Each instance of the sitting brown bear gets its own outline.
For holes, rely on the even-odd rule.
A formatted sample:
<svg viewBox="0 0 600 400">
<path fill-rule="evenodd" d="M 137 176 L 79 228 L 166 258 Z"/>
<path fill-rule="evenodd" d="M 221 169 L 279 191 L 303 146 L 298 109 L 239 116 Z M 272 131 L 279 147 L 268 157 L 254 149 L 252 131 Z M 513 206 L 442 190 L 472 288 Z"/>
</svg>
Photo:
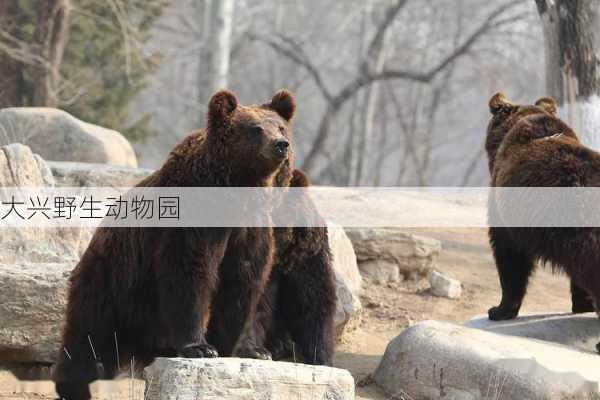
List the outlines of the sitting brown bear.
<svg viewBox="0 0 600 400">
<path fill-rule="evenodd" d="M 145 365 L 158 356 L 217 357 L 217 349 L 207 342 L 204 327 L 218 286 L 235 302 L 235 308 L 223 312 L 220 318 L 227 330 L 218 333 L 235 339 L 229 352 L 242 357 L 269 358 L 271 354 L 256 340 L 256 308 L 270 274 L 275 252 L 275 240 L 272 228 L 116 228 L 100 227 L 71 275 L 66 319 L 61 350 L 53 371 L 53 378 L 60 398 L 66 400 L 90 399 L 88 383 L 98 378 L 97 362 L 102 364 L 106 378 L 113 378 L 119 367 L 135 356 L 136 363 Z M 160 169 L 140 183 L 141 187 L 225 186 L 230 187 L 287 185 L 291 178 L 290 122 L 295 110 L 295 101 L 288 91 L 277 92 L 268 103 L 256 106 L 241 106 L 232 92 L 222 91 L 215 94 L 209 102 L 206 131 L 190 136 L 174 149 Z"/>
<path fill-rule="evenodd" d="M 486 147 L 492 187 L 573 187 L 600 186 L 600 154 L 582 145 L 573 130 L 556 116 L 557 106 L 552 98 L 542 98 L 533 105 L 519 105 L 508 102 L 502 94 L 498 93 L 491 98 L 489 105 L 492 116 L 487 129 Z M 565 271 L 571 277 L 572 307 L 573 313 L 593 311 L 594 307 L 590 297 L 596 302 L 600 297 L 600 229 L 587 227 L 528 227 L 516 227 L 492 226 L 489 230 L 489 236 L 502 288 L 502 299 L 499 305 L 489 310 L 489 319 L 494 320 L 512 319 L 517 316 L 525 294 L 529 277 L 534 269 L 537 261 L 548 262 L 555 268 Z M 502 221 L 502 212 L 507 210 L 510 205 L 500 203 L 490 196 L 489 207 L 490 220 Z"/>
<path fill-rule="evenodd" d="M 283 201 L 292 215 L 281 215 L 286 221 L 275 221 L 282 225 L 287 224 L 291 227 L 279 227 L 274 229 L 276 245 L 275 262 L 264 294 L 258 306 L 256 335 L 259 343 L 269 350 L 275 360 L 292 357 L 300 359 L 309 364 L 324 365 L 332 365 L 335 336 L 334 318 L 336 303 L 336 293 L 335 280 L 328 238 L 328 229 L 306 192 L 300 189 L 309 187 L 309 179 L 300 171 L 295 169 L 289 187 L 299 189 L 290 192 Z M 208 336 L 209 343 L 214 344 L 222 354 L 227 354 L 222 343 L 226 335 L 218 334 L 219 330 L 221 311 L 213 316 L 209 325 Z M 227 298 L 225 291 L 219 291 L 223 298 Z"/>
</svg>

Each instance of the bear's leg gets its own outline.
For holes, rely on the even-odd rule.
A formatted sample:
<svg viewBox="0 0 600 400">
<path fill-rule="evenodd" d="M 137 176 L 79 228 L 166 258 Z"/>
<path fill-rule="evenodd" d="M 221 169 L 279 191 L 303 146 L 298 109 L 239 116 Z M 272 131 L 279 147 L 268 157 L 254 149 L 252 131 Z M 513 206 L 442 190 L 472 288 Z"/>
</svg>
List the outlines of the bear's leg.
<svg viewBox="0 0 600 400">
<path fill-rule="evenodd" d="M 78 335 L 67 332 L 64 337 L 63 344 L 58 355 L 57 360 L 53 368 L 52 375 L 56 391 L 60 399 L 69 400 L 87 400 L 91 398 L 89 388 L 89 384 L 99 378 L 97 367 L 97 361 L 95 357 L 86 335 Z"/>
<path fill-rule="evenodd" d="M 211 305 L 211 316 L 208 326 L 208 342 L 215 346 L 221 355 L 261 359 L 271 359 L 271 354 L 264 346 L 257 320 L 257 308 L 262 296 L 272 268 L 272 235 L 268 234 L 261 234 L 266 228 L 253 228 L 249 231 L 250 239 L 235 248 L 230 248 L 220 268 L 219 279 L 219 287 Z"/>
<path fill-rule="evenodd" d="M 157 270 L 159 322 L 160 320 L 159 335 L 163 336 L 161 348 L 173 348 L 179 356 L 189 358 L 207 358 L 218 357 L 218 352 L 206 339 L 204 323 L 211 311 L 211 304 L 217 284 L 219 271 L 226 250 L 229 229 L 208 228 L 199 230 L 183 229 L 181 248 L 165 248 L 165 254 L 158 254 L 156 263 L 161 269 Z"/>
<path fill-rule="evenodd" d="M 168 334 L 167 342 L 175 351 L 178 356 L 188 358 L 208 358 L 219 357 L 216 349 L 206 341 L 204 329 L 202 322 L 210 309 L 210 301 L 213 292 L 211 288 L 212 284 L 203 279 L 197 280 L 190 276 L 188 283 L 181 284 L 181 280 L 171 279 L 162 281 L 159 288 L 159 295 L 161 299 L 159 303 L 159 312 L 162 323 L 166 326 L 165 330 Z M 157 356 L 161 355 L 157 349 Z"/>
<path fill-rule="evenodd" d="M 585 290 L 578 286 L 571 279 L 571 286 L 572 308 L 572 313 L 582 313 L 591 312 L 595 311 L 595 307 L 591 298 Z"/>
<path fill-rule="evenodd" d="M 532 258 L 515 248 L 507 234 L 505 228 L 492 227 L 489 232 L 490 236 L 490 240 L 500 280 L 502 291 L 502 299 L 500 304 L 496 307 L 490 308 L 488 312 L 489 319 L 494 320 L 506 320 L 515 318 L 518 314 L 525 295 L 529 277 L 534 269 L 535 264 Z"/>
<path fill-rule="evenodd" d="M 279 300 L 279 288 L 282 277 L 281 269 L 282 265 L 275 265 L 272 272 L 266 288 L 257 307 L 257 316 L 256 320 L 257 328 L 256 332 L 258 345 L 264 347 L 271 353 L 273 360 L 279 360 L 288 357 L 292 355 L 292 348 L 291 339 L 285 328 L 284 318 L 281 314 L 281 307 L 278 306 Z"/>
<path fill-rule="evenodd" d="M 290 334 L 295 345 L 295 352 L 302 356 L 305 363 L 319 365 L 332 365 L 335 336 L 334 318 L 336 299 L 334 276 L 331 268 L 329 256 L 325 249 L 317 254 L 296 263 L 283 278 L 280 291 L 280 300 L 281 314 L 285 317 L 287 330 Z"/>
</svg>

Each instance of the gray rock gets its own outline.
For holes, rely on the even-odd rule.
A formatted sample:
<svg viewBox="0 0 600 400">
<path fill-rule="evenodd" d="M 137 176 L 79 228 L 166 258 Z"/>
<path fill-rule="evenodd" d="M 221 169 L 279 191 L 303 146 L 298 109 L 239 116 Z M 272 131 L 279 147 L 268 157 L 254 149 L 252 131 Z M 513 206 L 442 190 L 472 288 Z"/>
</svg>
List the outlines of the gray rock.
<svg viewBox="0 0 600 400">
<path fill-rule="evenodd" d="M 134 152 L 129 142 L 118 132 L 81 121 L 67 113 L 61 110 L 50 108 L 7 108 L 0 110 L 0 144 L 6 144 L 16 142 L 27 144 L 35 152 L 41 155 L 45 160 L 62 161 L 75 161 L 137 167 L 137 160 Z"/>
<path fill-rule="evenodd" d="M 115 166 L 103 164 L 96 164 L 76 162 L 60 162 L 50 161 L 48 164 L 52 171 L 57 186 L 62 187 L 130 187 L 134 186 L 153 172 L 149 169 L 126 167 Z"/>
<path fill-rule="evenodd" d="M 362 288 L 362 278 L 358 269 L 356 257 L 352 244 L 348 238 L 343 228 L 328 225 L 328 231 L 329 243 L 332 255 L 334 272 L 335 272 L 337 300 L 335 318 L 335 325 L 338 338 L 346 331 L 350 331 L 356 328 L 360 323 L 362 307 L 360 300 L 360 295 Z"/>
<path fill-rule="evenodd" d="M 21 362 L 49 363 L 53 361 L 60 342 L 66 304 L 67 288 L 67 279 L 74 265 L 70 263 L 39 263 L 19 262 L 14 264 L 0 264 L 0 322 L 0 358 L 3 363 Z"/>
<path fill-rule="evenodd" d="M 355 249 L 361 273 L 365 281 L 377 283 L 397 282 L 406 279 L 416 279 L 427 276 L 439 254 L 441 250 L 441 242 L 435 239 L 409 234 L 395 228 L 346 228 L 347 233 Z"/>
<path fill-rule="evenodd" d="M 598 393 L 600 378 L 600 360 L 597 355 L 581 352 L 559 345 L 537 340 L 506 336 L 436 321 L 425 321 L 410 327 L 389 343 L 380 364 L 374 374 L 374 381 L 391 396 L 407 394 L 414 400 L 436 399 L 474 400 L 479 399 L 522 399 L 537 400 L 574 398 L 588 398 L 590 393 Z"/>
<path fill-rule="evenodd" d="M 462 286 L 461 282 L 455 279 L 450 278 L 436 271 L 431 271 L 428 277 L 429 282 L 431 287 L 431 293 L 436 296 L 441 297 L 446 297 L 452 299 L 456 299 L 460 297 L 462 293 Z"/>
<path fill-rule="evenodd" d="M 46 263 L 76 261 L 91 238 L 93 230 L 85 228 L 12 228 L 0 227 L 1 231 L 0 238 L 0 262 L 11 263 L 18 261 L 41 262 Z M 52 187 L 55 183 L 50 167 L 42 158 L 32 152 L 29 147 L 18 143 L 14 143 L 0 148 L 0 187 Z"/>
<path fill-rule="evenodd" d="M 178 359 L 159 358 L 144 370 L 147 400 L 182 400 L 186 399 L 225 400 L 259 399 L 264 400 L 310 399 L 349 400 L 354 399 L 354 380 L 348 371 L 335 368 L 290 363 L 231 358 L 201 359 Z"/>
<path fill-rule="evenodd" d="M 467 327 L 479 329 L 499 334 L 537 339 L 561 344 L 584 351 L 595 352 L 595 345 L 600 342 L 600 321 L 596 313 L 575 314 L 567 313 L 533 313 L 520 315 L 517 319 L 506 321 L 490 321 L 487 315 L 477 316 L 463 324 Z"/>
<path fill-rule="evenodd" d="M 33 153 L 29 147 L 19 143 L 13 143 L 6 146 L 0 147 L 0 187 L 29 187 L 54 186 L 54 180 L 49 167 L 43 159 L 38 155 Z"/>
</svg>

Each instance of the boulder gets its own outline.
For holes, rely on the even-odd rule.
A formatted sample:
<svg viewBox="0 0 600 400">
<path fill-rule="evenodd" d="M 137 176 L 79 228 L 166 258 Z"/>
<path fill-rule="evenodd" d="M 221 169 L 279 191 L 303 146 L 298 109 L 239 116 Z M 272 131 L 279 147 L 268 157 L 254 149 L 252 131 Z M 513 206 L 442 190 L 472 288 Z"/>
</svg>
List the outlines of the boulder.
<svg viewBox="0 0 600 400">
<path fill-rule="evenodd" d="M 0 264 L 0 322 L 0 359 L 3 363 L 22 362 L 48 363 L 52 362 L 59 347 L 66 305 L 67 287 L 67 279 L 74 265 L 70 263 L 39 263 L 19 262 L 14 264 Z"/>
<path fill-rule="evenodd" d="M 50 108 L 7 108 L 0 110 L 0 131 L 5 144 L 16 142 L 27 144 L 35 152 L 39 154 L 46 160 L 59 161 L 72 161 L 96 163 L 133 167 L 137 167 L 137 160 L 132 147 L 125 137 L 118 132 L 81 121 L 67 113 L 61 110 Z"/>
<path fill-rule="evenodd" d="M 465 323 L 467 327 L 479 329 L 499 334 L 537 339 L 561 344 L 584 351 L 595 352 L 596 344 L 600 342 L 600 321 L 596 313 L 575 314 L 567 313 L 531 313 L 529 314 L 521 314 L 517 319 L 506 321 L 490 321 L 487 315 L 477 316 Z"/>
<path fill-rule="evenodd" d="M 362 284 L 362 278 L 358 269 L 356 257 L 353 247 L 343 228 L 337 227 L 333 225 L 328 225 L 328 231 L 329 243 L 332 255 L 334 273 L 335 271 L 337 301 L 335 317 L 335 325 L 338 338 L 345 332 L 356 328 L 360 322 L 362 307 L 360 300 L 360 296 Z"/>
<path fill-rule="evenodd" d="M 169 358 L 159 358 L 144 370 L 144 377 L 146 384 L 146 400 L 204 399 L 211 400 L 227 400 L 260 399 L 264 400 L 313 399 L 348 400 L 354 399 L 354 380 L 348 371 L 335 368 L 292 363 L 232 358 L 198 359 Z"/>
<path fill-rule="evenodd" d="M 428 277 L 429 282 L 431 287 L 431 293 L 436 296 L 441 297 L 446 297 L 452 299 L 456 299 L 460 297 L 462 293 L 462 286 L 461 282 L 455 279 L 450 278 L 436 271 L 431 271 Z"/>
<path fill-rule="evenodd" d="M 549 342 L 502 335 L 442 322 L 425 321 L 408 328 L 389 343 L 380 364 L 374 374 L 374 381 L 390 396 L 408 395 L 413 399 L 447 399 L 464 400 L 487 399 L 522 399 L 537 400 L 574 398 L 589 398 L 590 393 L 598 394 L 600 379 L 600 360 L 597 355 L 582 352 Z"/>
<path fill-rule="evenodd" d="M 86 228 L 4 228 L 0 219 L 0 249 L 0 263 L 11 263 L 21 260 L 46 263 L 64 262 L 77 260 L 87 245 L 94 230 Z M 49 164 L 36 154 L 33 153 L 29 147 L 18 143 L 14 143 L 0 148 L 0 187 L 51 187 L 56 184 Z M 23 201 L 26 199 L 17 199 Z"/>
<path fill-rule="evenodd" d="M 441 250 L 441 242 L 435 239 L 403 232 L 395 228 L 346 228 L 347 233 L 354 247 L 357 257 L 360 271 L 366 281 L 380 284 L 390 282 L 396 282 L 406 279 L 415 279 L 426 277 L 431 269 Z"/>
<path fill-rule="evenodd" d="M 62 187 L 130 187 L 134 186 L 153 172 L 152 170 L 140 168 L 124 167 L 102 164 L 96 164 L 77 162 L 60 162 L 52 161 L 48 163 L 52 171 L 57 186 Z"/>
<path fill-rule="evenodd" d="M 38 155 L 33 153 L 29 147 L 19 143 L 13 143 L 0 148 L 0 187 L 31 187 L 54 186 L 54 179 L 50 169 L 46 162 Z"/>
</svg>

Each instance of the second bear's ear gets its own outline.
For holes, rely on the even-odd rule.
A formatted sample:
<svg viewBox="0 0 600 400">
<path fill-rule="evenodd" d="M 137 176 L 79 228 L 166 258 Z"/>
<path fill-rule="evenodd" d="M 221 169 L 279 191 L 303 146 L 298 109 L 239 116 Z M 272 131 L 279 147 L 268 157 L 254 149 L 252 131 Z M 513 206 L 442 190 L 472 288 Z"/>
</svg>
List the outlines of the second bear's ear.
<svg viewBox="0 0 600 400">
<path fill-rule="evenodd" d="M 535 102 L 535 105 L 541 108 L 547 112 L 551 114 L 556 114 L 558 108 L 556 103 L 554 99 L 550 97 L 542 97 Z"/>
<path fill-rule="evenodd" d="M 290 187 L 308 187 L 310 186 L 310 182 L 308 178 L 305 174 L 305 173 L 298 169 L 295 169 L 293 172 L 292 179 L 290 183 Z"/>
<path fill-rule="evenodd" d="M 507 109 L 513 106 L 500 91 L 493 96 L 492 97 L 489 102 L 489 107 L 491 114 L 495 115 L 499 112 L 504 109 Z"/>
<path fill-rule="evenodd" d="M 238 104 L 237 99 L 233 93 L 225 90 L 221 90 L 213 95 L 209 101 L 208 110 L 208 125 L 216 126 L 230 119 Z"/>
<path fill-rule="evenodd" d="M 296 108 L 296 104 L 295 99 L 291 92 L 287 90 L 283 89 L 275 93 L 272 98 L 271 101 L 268 105 L 268 107 L 275 111 L 283 118 L 288 121 L 292 119 L 295 113 Z"/>
</svg>

